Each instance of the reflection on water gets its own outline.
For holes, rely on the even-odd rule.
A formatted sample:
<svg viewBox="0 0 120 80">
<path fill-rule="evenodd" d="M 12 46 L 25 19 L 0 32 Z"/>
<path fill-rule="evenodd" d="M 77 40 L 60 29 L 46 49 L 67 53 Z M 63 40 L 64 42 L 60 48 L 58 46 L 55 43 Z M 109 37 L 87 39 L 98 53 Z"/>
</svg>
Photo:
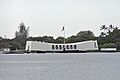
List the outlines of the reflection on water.
<svg viewBox="0 0 120 80">
<path fill-rule="evenodd" d="M 66 54 L 61 53 L 59 54 L 0 54 L 0 80 L 119 80 L 120 78 L 120 54 L 118 53 L 87 53 L 77 54 L 79 53 L 73 54 L 70 53 Z"/>
</svg>

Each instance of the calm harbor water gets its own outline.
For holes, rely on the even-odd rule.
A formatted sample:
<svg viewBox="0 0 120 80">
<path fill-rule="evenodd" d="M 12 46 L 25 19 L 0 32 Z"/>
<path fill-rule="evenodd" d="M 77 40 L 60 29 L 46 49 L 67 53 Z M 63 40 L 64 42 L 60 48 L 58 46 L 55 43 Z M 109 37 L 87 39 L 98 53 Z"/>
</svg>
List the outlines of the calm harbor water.
<svg viewBox="0 0 120 80">
<path fill-rule="evenodd" d="M 119 52 L 117 53 L 79 53 L 66 53 L 68 54 L 60 53 L 55 54 L 50 53 L 46 54 L 0 54 L 0 80 L 120 80 L 120 54 Z"/>
</svg>

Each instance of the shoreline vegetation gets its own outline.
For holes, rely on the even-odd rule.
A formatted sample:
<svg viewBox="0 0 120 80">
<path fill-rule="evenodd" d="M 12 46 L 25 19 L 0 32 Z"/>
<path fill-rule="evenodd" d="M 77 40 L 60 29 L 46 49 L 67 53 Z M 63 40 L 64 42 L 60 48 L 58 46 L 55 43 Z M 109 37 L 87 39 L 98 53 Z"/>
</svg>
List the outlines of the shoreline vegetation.
<svg viewBox="0 0 120 80">
<path fill-rule="evenodd" d="M 97 40 L 98 42 L 99 48 L 116 48 L 118 52 L 119 50 L 120 52 L 120 30 L 118 26 L 115 26 L 111 24 L 109 25 L 102 25 L 100 28 L 101 33 L 100 34 L 99 36 L 95 36 L 93 32 L 89 30 L 87 31 L 81 31 L 74 35 L 72 35 L 69 37 L 65 38 L 66 43 L 71 43 L 84 41 L 93 40 Z M 0 37 L 0 50 L 2 50 L 4 48 L 10 48 L 11 51 L 16 50 L 24 50 L 25 48 L 26 41 L 38 41 L 52 43 L 64 43 L 64 37 L 62 37 L 60 36 L 55 39 L 53 36 L 43 36 L 35 37 L 29 36 L 30 27 L 26 27 L 24 23 L 23 22 L 18 26 L 19 28 L 19 30 L 15 32 L 15 37 L 13 39 L 5 38 Z"/>
</svg>

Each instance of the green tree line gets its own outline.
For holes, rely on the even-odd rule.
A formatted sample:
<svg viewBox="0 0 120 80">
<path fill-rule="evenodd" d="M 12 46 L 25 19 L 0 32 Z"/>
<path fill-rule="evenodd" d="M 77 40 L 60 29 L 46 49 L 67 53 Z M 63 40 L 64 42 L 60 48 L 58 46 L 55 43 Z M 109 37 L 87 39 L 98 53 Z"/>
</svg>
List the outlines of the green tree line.
<svg viewBox="0 0 120 80">
<path fill-rule="evenodd" d="M 87 31 L 81 31 L 76 34 L 69 37 L 65 38 L 66 43 L 71 43 L 84 41 L 93 40 L 97 40 L 100 48 L 107 48 L 105 47 L 110 48 L 119 48 L 120 42 L 120 28 L 119 30 L 118 26 L 115 26 L 111 24 L 109 25 L 102 25 L 100 28 L 101 33 L 100 34 L 99 36 L 95 36 L 93 32 L 89 30 Z M 12 50 L 16 50 L 16 49 L 20 50 L 24 50 L 25 48 L 26 41 L 38 41 L 52 43 L 64 43 L 64 37 L 62 37 L 60 36 L 55 39 L 53 36 L 46 36 L 48 35 L 44 36 L 34 37 L 29 37 L 29 27 L 26 27 L 24 23 L 22 21 L 18 27 L 18 31 L 15 32 L 15 37 L 12 39 L 8 39 L 0 37 L 0 48 L 8 48 L 8 47 L 12 49 Z"/>
</svg>

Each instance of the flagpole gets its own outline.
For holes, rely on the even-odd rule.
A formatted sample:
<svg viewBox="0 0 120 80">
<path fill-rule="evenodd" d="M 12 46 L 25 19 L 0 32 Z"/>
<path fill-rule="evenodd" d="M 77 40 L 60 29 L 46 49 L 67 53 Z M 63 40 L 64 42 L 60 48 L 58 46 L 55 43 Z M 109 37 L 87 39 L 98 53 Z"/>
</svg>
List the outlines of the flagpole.
<svg viewBox="0 0 120 80">
<path fill-rule="evenodd" d="M 63 32 L 64 30 L 63 35 L 64 44 L 63 42 L 64 45 L 63 46 L 63 51 L 65 51 L 65 24 L 62 29 Z"/>
<path fill-rule="evenodd" d="M 65 43 L 65 24 L 64 26 L 64 45 Z"/>
<path fill-rule="evenodd" d="M 64 36 L 63 34 L 64 39 L 64 43 L 62 44 L 64 44 L 63 51 L 65 51 L 65 25 L 63 26 Z"/>
</svg>

